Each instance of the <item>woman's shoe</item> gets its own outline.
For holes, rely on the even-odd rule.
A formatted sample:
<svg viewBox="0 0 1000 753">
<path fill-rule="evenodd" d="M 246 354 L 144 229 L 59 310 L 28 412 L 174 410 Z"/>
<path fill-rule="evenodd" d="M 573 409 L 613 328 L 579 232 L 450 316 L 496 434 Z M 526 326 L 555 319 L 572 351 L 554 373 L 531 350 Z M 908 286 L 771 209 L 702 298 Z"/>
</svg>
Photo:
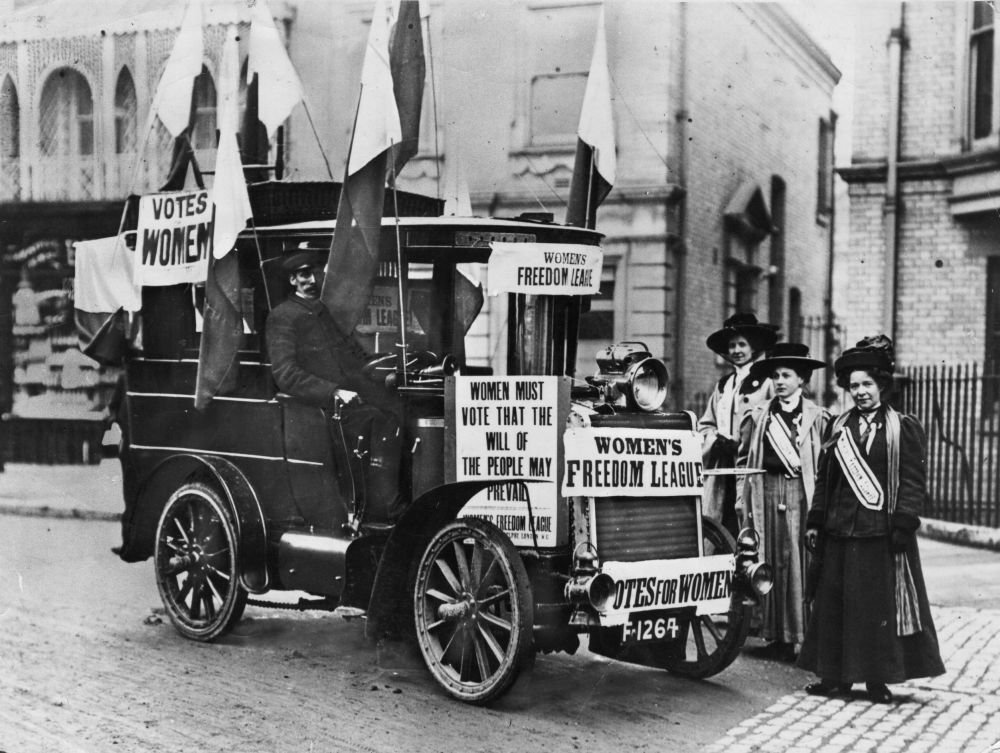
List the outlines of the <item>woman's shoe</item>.
<svg viewBox="0 0 1000 753">
<path fill-rule="evenodd" d="M 818 696 L 833 697 L 840 693 L 840 686 L 831 682 L 820 680 L 806 685 L 804 689 L 807 694 Z"/>
<path fill-rule="evenodd" d="M 870 701 L 875 703 L 887 704 L 892 702 L 893 698 L 892 694 L 884 683 L 872 683 L 866 683 L 867 695 Z"/>
</svg>

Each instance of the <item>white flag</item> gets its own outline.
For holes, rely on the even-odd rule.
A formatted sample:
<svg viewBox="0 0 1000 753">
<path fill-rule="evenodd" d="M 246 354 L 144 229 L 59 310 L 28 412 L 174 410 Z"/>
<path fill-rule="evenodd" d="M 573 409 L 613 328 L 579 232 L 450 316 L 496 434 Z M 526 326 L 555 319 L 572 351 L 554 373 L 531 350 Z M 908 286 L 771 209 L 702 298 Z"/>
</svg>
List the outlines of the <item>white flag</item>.
<svg viewBox="0 0 1000 753">
<path fill-rule="evenodd" d="M 254 74 L 258 74 L 258 117 L 267 129 L 268 137 L 272 138 L 276 130 L 289 116 L 292 110 L 303 98 L 302 84 L 279 34 L 265 0 L 258 0 L 252 5 L 247 76 L 247 83 L 251 82 Z"/>
<path fill-rule="evenodd" d="M 399 115 L 395 99 L 389 59 L 388 40 L 389 31 L 384 0 L 376 0 L 369 37 L 364 58 L 361 80 L 361 91 L 347 173 L 352 176 L 393 144 L 399 143 L 402 137 Z"/>
<path fill-rule="evenodd" d="M 175 139 L 188 125 L 190 120 L 194 80 L 202 71 L 204 54 L 202 31 L 202 15 L 201 0 L 189 0 L 176 41 L 166 64 L 154 97 L 152 109 Z"/>
<path fill-rule="evenodd" d="M 595 168 L 609 185 L 614 185 L 616 174 L 616 161 L 610 78 L 608 67 L 605 25 L 605 13 L 603 6 L 600 12 L 596 39 L 582 107 L 578 131 L 579 138 L 595 150 Z"/>
<path fill-rule="evenodd" d="M 218 121 L 219 127 L 219 140 L 212 193 L 212 201 L 215 206 L 213 245 L 213 254 L 216 259 L 222 258 L 232 250 L 239 232 L 246 227 L 246 223 L 252 214 L 236 137 L 239 127 L 238 99 L 239 83 L 239 55 L 235 27 L 230 26 L 223 48 L 220 72 Z"/>
</svg>

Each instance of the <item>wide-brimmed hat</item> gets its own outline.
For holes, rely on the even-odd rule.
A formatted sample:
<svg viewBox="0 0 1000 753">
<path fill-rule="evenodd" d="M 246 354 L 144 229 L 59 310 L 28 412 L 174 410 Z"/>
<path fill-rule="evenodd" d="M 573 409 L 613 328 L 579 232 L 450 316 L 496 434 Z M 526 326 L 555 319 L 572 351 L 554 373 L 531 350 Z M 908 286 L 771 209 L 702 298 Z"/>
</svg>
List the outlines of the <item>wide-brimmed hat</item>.
<svg viewBox="0 0 1000 753">
<path fill-rule="evenodd" d="M 751 375 L 765 375 L 771 373 L 778 367 L 787 367 L 799 373 L 804 371 L 809 372 L 820 368 L 824 368 L 828 365 L 823 361 L 809 357 L 809 349 L 807 345 L 798 343 L 776 343 L 769 353 L 768 357 L 753 364 L 751 368 Z"/>
<path fill-rule="evenodd" d="M 895 362 L 894 345 L 891 339 L 884 335 L 876 335 L 859 340 L 855 347 L 845 350 L 839 358 L 834 362 L 834 371 L 838 377 L 843 373 L 858 370 L 865 370 L 873 368 L 882 370 L 891 374 L 894 370 Z"/>
<path fill-rule="evenodd" d="M 323 263 L 323 258 L 321 254 L 318 250 L 305 248 L 301 248 L 293 251 L 282 258 L 281 263 L 281 270 L 287 274 L 291 274 L 303 268 L 319 266 Z"/>
<path fill-rule="evenodd" d="M 737 313 L 725 320 L 722 329 L 716 331 L 709 335 L 705 342 L 712 351 L 724 356 L 728 354 L 728 343 L 733 337 L 744 336 L 756 351 L 768 350 L 777 342 L 777 327 L 764 323 L 760 323 L 752 313 Z"/>
</svg>

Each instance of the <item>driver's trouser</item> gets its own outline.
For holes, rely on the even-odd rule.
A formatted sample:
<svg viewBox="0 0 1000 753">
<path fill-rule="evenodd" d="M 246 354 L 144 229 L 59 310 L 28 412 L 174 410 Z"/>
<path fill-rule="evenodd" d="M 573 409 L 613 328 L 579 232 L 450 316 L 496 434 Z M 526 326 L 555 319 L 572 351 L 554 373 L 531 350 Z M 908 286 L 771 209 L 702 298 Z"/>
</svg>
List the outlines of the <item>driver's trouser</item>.
<svg viewBox="0 0 1000 753">
<path fill-rule="evenodd" d="M 386 522 L 394 520 L 401 511 L 400 475 L 402 435 L 398 419 L 392 414 L 370 405 L 351 405 L 342 409 L 340 423 L 350 460 L 350 468 L 354 481 L 357 499 L 364 509 L 363 522 Z"/>
</svg>

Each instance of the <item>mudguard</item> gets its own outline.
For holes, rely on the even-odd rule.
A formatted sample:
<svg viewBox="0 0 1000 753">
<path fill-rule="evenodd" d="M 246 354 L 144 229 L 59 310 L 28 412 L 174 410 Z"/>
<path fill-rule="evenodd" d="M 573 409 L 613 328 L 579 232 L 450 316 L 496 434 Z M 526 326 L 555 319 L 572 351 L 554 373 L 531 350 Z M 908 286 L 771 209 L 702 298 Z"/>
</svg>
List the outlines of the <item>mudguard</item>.
<svg viewBox="0 0 1000 753">
<path fill-rule="evenodd" d="M 230 461 L 219 456 L 184 453 L 171 456 L 159 464 L 140 489 L 130 545 L 133 561 L 147 558 L 152 555 L 156 525 L 168 498 L 179 485 L 191 477 L 199 475 L 209 478 L 224 495 L 237 530 L 240 579 L 241 584 L 249 593 L 261 593 L 269 589 L 269 577 L 267 569 L 267 541 L 265 520 L 257 495 L 243 473 Z"/>
<path fill-rule="evenodd" d="M 454 519 L 471 498 L 489 487 L 516 482 L 539 483 L 538 479 L 505 479 L 464 481 L 440 485 L 427 491 L 411 503 L 397 522 L 385 545 L 367 607 L 366 634 L 374 639 L 387 635 L 396 636 L 412 625 L 412 615 L 409 606 L 408 583 L 411 563 L 420 555 L 430 538 L 443 526 Z"/>
</svg>

